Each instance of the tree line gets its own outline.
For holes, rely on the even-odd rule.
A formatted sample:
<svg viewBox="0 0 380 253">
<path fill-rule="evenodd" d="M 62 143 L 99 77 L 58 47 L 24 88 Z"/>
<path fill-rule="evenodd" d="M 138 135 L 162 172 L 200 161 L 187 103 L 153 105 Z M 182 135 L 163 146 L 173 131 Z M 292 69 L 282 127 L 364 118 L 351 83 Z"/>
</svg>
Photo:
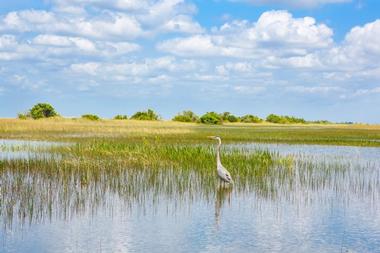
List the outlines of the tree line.
<svg viewBox="0 0 380 253">
<path fill-rule="evenodd" d="M 208 112 L 200 116 L 189 110 L 187 110 L 177 114 L 177 115 L 172 118 L 173 121 L 199 123 L 217 125 L 223 124 L 225 122 L 229 122 L 233 123 L 237 122 L 248 123 L 257 123 L 266 122 L 282 124 L 304 124 L 308 123 L 325 124 L 332 123 L 326 120 L 312 121 L 307 121 L 304 119 L 291 116 L 271 114 L 264 119 L 257 116 L 249 114 L 241 116 L 236 116 L 229 112 L 218 113 L 216 112 Z M 37 119 L 53 117 L 59 116 L 53 106 L 47 103 L 38 103 L 31 108 L 28 112 L 18 114 L 18 119 L 29 119 L 27 118 Z M 117 120 L 126 120 L 130 119 L 135 120 L 147 120 L 156 121 L 162 119 L 157 113 L 150 109 L 143 111 L 138 111 L 130 117 L 126 115 L 117 115 L 112 119 Z M 101 119 L 98 115 L 92 114 L 85 114 L 80 117 L 87 120 L 97 121 Z"/>
</svg>

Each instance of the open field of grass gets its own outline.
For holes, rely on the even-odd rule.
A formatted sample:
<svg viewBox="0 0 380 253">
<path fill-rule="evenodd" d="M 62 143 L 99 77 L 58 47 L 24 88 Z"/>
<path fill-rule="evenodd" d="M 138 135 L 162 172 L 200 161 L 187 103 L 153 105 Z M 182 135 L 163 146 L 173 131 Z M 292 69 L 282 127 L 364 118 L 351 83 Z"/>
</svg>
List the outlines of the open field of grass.
<svg viewBox="0 0 380 253">
<path fill-rule="evenodd" d="M 278 143 L 319 144 L 365 146 L 380 146 L 380 125 L 322 125 L 302 124 L 300 125 L 258 124 L 231 123 L 220 126 L 213 126 L 190 123 L 182 123 L 167 121 L 157 121 L 111 120 L 93 121 L 78 119 L 66 119 L 56 118 L 54 119 L 34 120 L 0 119 L 0 138 L 28 139 L 43 140 L 70 141 L 78 142 L 95 138 L 99 138 L 140 141 L 147 138 L 151 139 L 153 138 L 161 142 L 166 143 L 172 142 L 177 143 L 211 143 L 205 137 L 209 135 L 220 135 L 225 142 L 261 142 Z"/>
<path fill-rule="evenodd" d="M 8 227 L 17 216 L 18 220 L 31 222 L 55 215 L 66 217 L 92 206 L 95 208 L 108 199 L 106 194 L 113 193 L 128 201 L 142 202 L 147 195 L 162 196 L 179 199 L 186 197 L 191 199 L 197 194 L 205 198 L 213 198 L 219 183 L 215 169 L 215 143 L 205 137 L 209 135 L 220 135 L 225 143 L 255 142 L 344 145 L 363 146 L 380 146 L 380 126 L 362 125 L 285 125 L 263 124 L 228 124 L 220 126 L 212 126 L 189 123 L 118 120 L 93 121 L 78 119 L 55 119 L 33 120 L 1 119 L 0 124 L 0 139 L 46 140 L 64 142 L 64 145 L 33 146 L 21 145 L 10 147 L 0 146 L 0 152 L 28 151 L 33 154 L 27 158 L 19 158 L 0 161 L 0 193 L 1 199 L 0 214 Z M 277 153 L 262 149 L 248 151 L 243 148 L 222 148 L 222 159 L 224 164 L 232 174 L 235 181 L 234 189 L 241 192 L 252 191 L 261 196 L 272 199 L 277 198 L 279 192 L 288 192 L 295 189 L 316 189 L 330 185 L 340 192 L 346 192 L 345 185 L 333 185 L 332 178 L 343 177 L 351 169 L 355 169 L 349 163 L 344 165 L 320 163 L 316 165 L 315 161 L 304 161 L 292 156 L 282 156 Z M 377 175 L 368 178 L 365 172 L 350 179 L 350 187 L 354 186 L 356 193 L 367 194 L 358 186 L 366 185 L 375 189 L 379 183 Z M 47 153 L 51 156 L 38 156 Z M 369 181 L 373 177 L 375 181 Z"/>
</svg>

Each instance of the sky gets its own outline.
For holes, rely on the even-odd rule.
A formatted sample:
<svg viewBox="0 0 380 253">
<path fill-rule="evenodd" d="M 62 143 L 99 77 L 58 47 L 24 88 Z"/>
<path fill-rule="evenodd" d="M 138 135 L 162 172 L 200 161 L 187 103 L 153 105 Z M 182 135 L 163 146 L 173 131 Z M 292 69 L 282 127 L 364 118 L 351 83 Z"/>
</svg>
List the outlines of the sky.
<svg viewBox="0 0 380 253">
<path fill-rule="evenodd" d="M 189 109 L 200 115 L 208 111 L 228 111 L 237 115 L 252 114 L 264 117 L 271 113 L 297 116 L 310 120 L 324 119 L 336 122 L 350 121 L 355 122 L 380 123 L 380 1 L 373 0 L 98 0 L 14 0 L 0 2 L 0 117 L 14 117 L 20 112 L 25 112 L 38 102 L 50 102 L 62 116 L 76 117 L 89 112 L 108 118 L 118 114 L 130 115 L 135 112 L 152 108 L 165 119 L 169 119 L 179 112 Z"/>
</svg>

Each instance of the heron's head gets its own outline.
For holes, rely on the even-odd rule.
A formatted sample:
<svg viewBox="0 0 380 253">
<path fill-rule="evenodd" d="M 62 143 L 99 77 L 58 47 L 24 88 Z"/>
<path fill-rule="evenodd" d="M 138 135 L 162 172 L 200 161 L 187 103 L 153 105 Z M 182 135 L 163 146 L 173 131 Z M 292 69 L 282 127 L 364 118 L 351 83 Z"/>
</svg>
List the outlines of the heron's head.
<svg viewBox="0 0 380 253">
<path fill-rule="evenodd" d="M 218 136 L 208 136 L 208 138 L 215 140 L 217 140 L 220 144 L 221 142 L 221 138 Z"/>
</svg>

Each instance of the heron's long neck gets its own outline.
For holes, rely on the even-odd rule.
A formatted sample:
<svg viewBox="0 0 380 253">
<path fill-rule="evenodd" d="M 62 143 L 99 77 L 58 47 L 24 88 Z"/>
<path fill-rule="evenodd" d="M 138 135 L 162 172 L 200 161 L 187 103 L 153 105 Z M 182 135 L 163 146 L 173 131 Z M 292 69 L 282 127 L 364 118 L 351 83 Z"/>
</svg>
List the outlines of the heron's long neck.
<svg viewBox="0 0 380 253">
<path fill-rule="evenodd" d="M 218 143 L 217 148 L 216 156 L 217 160 L 217 165 L 221 165 L 220 155 L 220 151 L 221 143 Z"/>
</svg>

